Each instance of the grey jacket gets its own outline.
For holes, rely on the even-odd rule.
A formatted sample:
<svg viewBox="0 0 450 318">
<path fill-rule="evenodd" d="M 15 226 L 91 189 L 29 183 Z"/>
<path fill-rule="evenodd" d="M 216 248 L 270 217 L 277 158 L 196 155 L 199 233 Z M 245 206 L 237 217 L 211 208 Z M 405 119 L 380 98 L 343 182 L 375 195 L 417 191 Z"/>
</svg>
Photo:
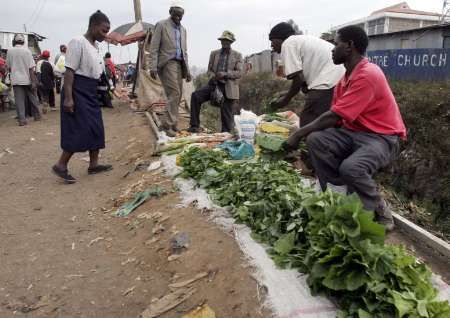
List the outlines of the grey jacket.
<svg viewBox="0 0 450 318">
<path fill-rule="evenodd" d="M 168 61 L 174 58 L 176 54 L 176 41 L 175 37 L 174 24 L 172 20 L 168 18 L 157 23 L 153 32 L 150 47 L 150 70 L 155 71 L 164 67 Z M 189 73 L 189 69 L 187 47 L 186 29 L 180 24 L 181 36 L 181 47 L 184 61 L 183 66 L 183 79 Z"/>
<path fill-rule="evenodd" d="M 242 75 L 243 69 L 243 59 L 241 53 L 238 52 L 231 49 L 230 54 L 228 58 L 227 75 L 227 79 L 225 83 L 225 91 L 227 99 L 232 99 L 236 100 L 239 99 L 239 81 Z M 208 75 L 215 75 L 220 57 L 221 50 L 222 49 L 211 51 L 208 67 Z"/>
</svg>

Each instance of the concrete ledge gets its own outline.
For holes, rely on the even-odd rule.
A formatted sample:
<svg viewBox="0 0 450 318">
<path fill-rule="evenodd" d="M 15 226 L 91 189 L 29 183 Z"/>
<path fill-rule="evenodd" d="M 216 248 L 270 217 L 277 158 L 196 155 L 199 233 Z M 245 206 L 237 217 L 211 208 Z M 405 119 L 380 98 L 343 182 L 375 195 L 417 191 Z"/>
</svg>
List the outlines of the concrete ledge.
<svg viewBox="0 0 450 318">
<path fill-rule="evenodd" d="M 434 251 L 439 253 L 447 259 L 450 260 L 450 244 L 439 238 L 435 236 L 403 217 L 395 213 L 392 214 L 394 218 L 396 227 L 405 232 L 405 234 L 434 249 Z"/>
</svg>

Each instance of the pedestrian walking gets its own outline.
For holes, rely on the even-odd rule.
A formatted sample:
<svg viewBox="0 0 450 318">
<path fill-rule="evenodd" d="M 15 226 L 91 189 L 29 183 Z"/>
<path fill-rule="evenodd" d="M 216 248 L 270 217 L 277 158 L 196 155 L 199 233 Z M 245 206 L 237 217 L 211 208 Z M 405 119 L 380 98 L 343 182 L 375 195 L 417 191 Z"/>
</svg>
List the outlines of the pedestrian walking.
<svg viewBox="0 0 450 318">
<path fill-rule="evenodd" d="M 43 112 L 46 113 L 49 108 L 49 106 L 52 111 L 56 111 L 55 103 L 55 97 L 54 93 L 55 83 L 54 67 L 52 65 L 49 61 L 50 56 L 50 52 L 48 50 L 44 50 L 41 55 L 40 71 L 38 74 L 39 84 L 39 88 L 40 88 L 43 106 Z"/>
<path fill-rule="evenodd" d="M 63 44 L 61 45 L 60 46 L 60 51 L 56 56 L 54 61 L 55 67 L 55 82 L 56 94 L 60 94 L 61 91 L 62 79 L 64 77 L 65 69 L 65 57 L 67 49 L 67 45 Z"/>
<path fill-rule="evenodd" d="M 97 95 L 97 88 L 100 77 L 104 70 L 104 62 L 98 51 L 97 41 L 102 43 L 110 29 L 110 23 L 108 17 L 99 10 L 90 16 L 88 30 L 85 34 L 70 41 L 67 48 L 67 55 L 64 63 L 66 69 L 61 99 L 61 147 L 63 151 L 57 163 L 52 167 L 52 171 L 66 183 L 75 183 L 76 179 L 68 173 L 68 164 L 74 153 L 89 151 L 90 161 L 87 174 L 95 174 L 111 170 L 113 166 L 98 164 L 99 150 L 105 148 L 105 136 L 101 110 Z"/>
<path fill-rule="evenodd" d="M 182 95 L 182 79 L 185 78 L 187 82 L 191 81 L 191 75 L 189 69 L 187 48 L 186 29 L 181 25 L 181 21 L 184 15 L 184 10 L 180 1 L 173 1 L 169 10 L 170 17 L 157 23 L 154 30 L 150 46 L 150 74 L 153 79 L 159 77 L 163 86 L 167 99 L 167 103 L 162 125 L 167 135 L 172 137 L 176 135 L 178 121 L 179 107 Z"/>
<path fill-rule="evenodd" d="M 41 118 L 39 107 L 39 101 L 37 95 L 37 87 L 38 83 L 35 71 L 35 62 L 31 52 L 28 48 L 24 46 L 25 40 L 24 36 L 21 34 L 15 34 L 13 42 L 13 48 L 9 49 L 7 55 L 7 65 L 10 71 L 10 78 L 14 93 L 16 106 L 17 115 L 19 126 L 23 126 L 27 124 L 26 117 L 26 104 L 28 100 L 32 115 L 36 121 L 40 120 Z"/>
</svg>

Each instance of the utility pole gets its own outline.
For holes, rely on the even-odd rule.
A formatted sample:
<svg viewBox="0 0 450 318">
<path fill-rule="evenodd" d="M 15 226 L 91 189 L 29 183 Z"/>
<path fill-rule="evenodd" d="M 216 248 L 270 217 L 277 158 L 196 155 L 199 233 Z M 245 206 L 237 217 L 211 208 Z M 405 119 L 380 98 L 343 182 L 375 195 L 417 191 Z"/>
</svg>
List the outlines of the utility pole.
<svg viewBox="0 0 450 318">
<path fill-rule="evenodd" d="M 448 0 L 444 0 L 443 3 L 442 14 L 440 23 L 441 22 L 443 25 L 446 21 L 446 19 L 449 14 L 450 10 L 450 4 Z"/>
<path fill-rule="evenodd" d="M 142 17 L 141 4 L 140 0 L 133 0 L 134 4 L 135 20 L 137 22 L 142 21 Z"/>
</svg>

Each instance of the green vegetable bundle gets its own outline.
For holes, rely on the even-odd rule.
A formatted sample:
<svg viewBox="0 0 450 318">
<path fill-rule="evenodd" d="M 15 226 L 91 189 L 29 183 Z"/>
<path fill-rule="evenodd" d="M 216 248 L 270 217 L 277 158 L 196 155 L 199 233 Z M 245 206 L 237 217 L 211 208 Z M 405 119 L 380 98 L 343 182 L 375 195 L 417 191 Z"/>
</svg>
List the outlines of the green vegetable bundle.
<svg viewBox="0 0 450 318">
<path fill-rule="evenodd" d="M 221 152 L 192 148 L 182 154 L 180 162 L 184 169 L 182 175 L 194 179 L 209 192 L 216 203 L 230 209 L 235 218 L 252 228 L 255 238 L 271 246 L 269 252 L 278 265 L 294 267 L 305 273 L 309 273 L 308 281 L 313 293 L 327 294 L 337 300 L 342 309 L 338 317 L 399 317 L 434 317 L 439 318 L 450 317 L 450 307 L 447 302 L 439 302 L 435 300 L 437 292 L 430 283 L 431 272 L 422 264 L 418 263 L 414 257 L 408 255 L 403 248 L 384 244 L 385 232 L 383 227 L 373 221 L 373 214 L 363 210 L 362 204 L 357 196 L 346 196 L 329 191 L 322 193 L 317 193 L 309 187 L 302 186 L 300 176 L 286 163 L 282 161 L 272 162 L 263 160 L 236 165 L 231 165 L 224 162 L 226 155 Z"/>
</svg>

